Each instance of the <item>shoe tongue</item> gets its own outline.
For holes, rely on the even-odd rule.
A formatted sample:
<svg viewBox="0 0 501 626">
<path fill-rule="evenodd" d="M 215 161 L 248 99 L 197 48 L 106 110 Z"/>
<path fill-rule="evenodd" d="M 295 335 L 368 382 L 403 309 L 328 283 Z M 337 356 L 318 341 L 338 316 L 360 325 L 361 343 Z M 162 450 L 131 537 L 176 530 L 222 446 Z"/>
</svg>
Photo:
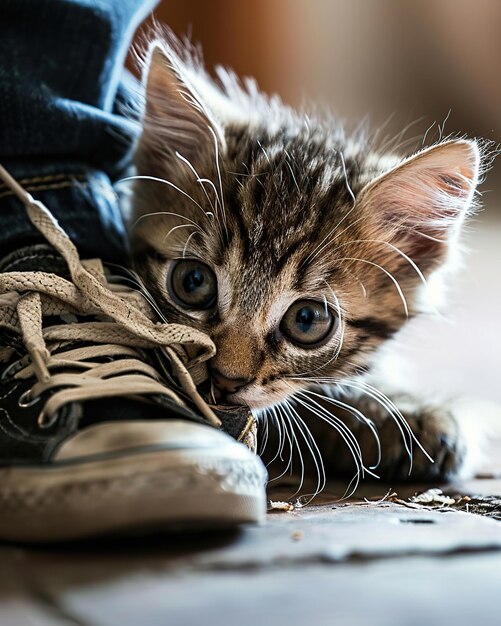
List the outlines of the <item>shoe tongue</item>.
<svg viewBox="0 0 501 626">
<path fill-rule="evenodd" d="M 38 271 L 56 274 L 65 278 L 69 278 L 70 274 L 66 261 L 63 258 L 54 248 L 46 244 L 37 244 L 28 246 L 11 253 L 0 260 L 0 272 L 23 272 Z"/>
<path fill-rule="evenodd" d="M 245 443 L 244 439 L 253 424 L 254 420 L 249 408 L 244 406 L 210 406 L 221 421 L 223 430 L 234 438 Z"/>
</svg>

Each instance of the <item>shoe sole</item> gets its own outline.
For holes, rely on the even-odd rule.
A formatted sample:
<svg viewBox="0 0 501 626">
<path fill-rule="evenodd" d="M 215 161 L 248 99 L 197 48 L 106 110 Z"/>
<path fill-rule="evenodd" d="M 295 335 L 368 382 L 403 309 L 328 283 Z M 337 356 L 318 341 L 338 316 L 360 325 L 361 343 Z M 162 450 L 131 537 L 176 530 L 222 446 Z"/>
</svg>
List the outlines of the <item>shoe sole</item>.
<svg viewBox="0 0 501 626">
<path fill-rule="evenodd" d="M 0 470 L 0 539 L 19 542 L 55 542 L 75 540 L 110 534 L 132 534 L 194 528 L 216 528 L 263 522 L 266 512 L 265 471 L 260 459 L 245 448 L 232 442 L 230 446 L 217 449 L 181 449 L 140 452 L 93 461 L 54 464 L 49 467 L 13 468 Z"/>
</svg>

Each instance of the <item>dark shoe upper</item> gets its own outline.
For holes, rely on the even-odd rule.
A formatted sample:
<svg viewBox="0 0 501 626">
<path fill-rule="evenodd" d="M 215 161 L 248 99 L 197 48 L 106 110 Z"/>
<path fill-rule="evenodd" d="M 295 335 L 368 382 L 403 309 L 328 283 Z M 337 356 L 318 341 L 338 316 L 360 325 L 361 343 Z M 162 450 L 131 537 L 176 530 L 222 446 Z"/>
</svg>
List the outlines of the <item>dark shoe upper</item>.
<svg viewBox="0 0 501 626">
<path fill-rule="evenodd" d="M 25 200 L 30 219 L 48 240 L 48 245 L 35 245 L 15 252 L 0 262 L 0 466 L 47 464 L 66 441 L 83 430 L 104 422 L 178 419 L 221 427 L 240 441 L 249 435 L 253 421 L 245 407 L 217 412 L 209 408 L 197 392 L 196 385 L 206 377 L 205 361 L 213 355 L 213 347 L 209 338 L 190 328 L 159 322 L 151 308 L 141 294 L 127 286 L 124 277 L 111 276 L 99 262 L 82 262 L 69 238 L 56 224 L 47 209 L 27 196 Z"/>
</svg>

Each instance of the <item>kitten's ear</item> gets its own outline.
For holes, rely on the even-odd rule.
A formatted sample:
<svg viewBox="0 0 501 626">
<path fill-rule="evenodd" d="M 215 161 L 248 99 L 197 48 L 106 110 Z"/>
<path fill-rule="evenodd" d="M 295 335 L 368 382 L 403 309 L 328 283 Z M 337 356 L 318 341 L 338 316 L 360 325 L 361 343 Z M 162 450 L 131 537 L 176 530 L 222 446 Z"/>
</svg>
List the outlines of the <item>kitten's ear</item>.
<svg viewBox="0 0 501 626">
<path fill-rule="evenodd" d="M 189 79 L 189 68 L 185 67 L 176 53 L 162 42 L 158 41 L 151 44 L 146 66 L 145 95 L 146 99 L 143 120 L 143 130 L 138 149 L 138 169 L 148 168 L 141 173 L 152 175 L 167 167 L 171 176 L 173 166 L 179 168 L 182 164 L 176 153 L 187 159 L 197 170 L 210 158 L 214 159 L 214 145 L 217 140 L 220 150 L 224 143 L 223 133 Z"/>
<path fill-rule="evenodd" d="M 450 140 L 424 150 L 406 159 L 393 169 L 369 183 L 360 193 L 357 200 L 367 211 L 370 221 L 378 236 L 398 247 L 415 261 L 433 264 L 445 255 L 448 245 L 458 233 L 461 224 L 474 205 L 474 192 L 479 179 L 480 155 L 476 142 L 471 140 Z"/>
</svg>

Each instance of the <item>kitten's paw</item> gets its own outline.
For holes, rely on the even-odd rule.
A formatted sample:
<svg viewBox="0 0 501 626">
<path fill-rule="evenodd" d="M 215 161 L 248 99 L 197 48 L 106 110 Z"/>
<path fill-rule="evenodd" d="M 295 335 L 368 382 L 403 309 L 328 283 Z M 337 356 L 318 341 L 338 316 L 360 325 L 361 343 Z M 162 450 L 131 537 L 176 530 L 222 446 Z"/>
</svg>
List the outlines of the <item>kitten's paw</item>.
<svg viewBox="0 0 501 626">
<path fill-rule="evenodd" d="M 449 404 L 426 406 L 413 397 L 401 394 L 391 396 L 391 403 L 397 407 L 413 434 L 412 440 L 407 429 L 400 422 L 397 415 L 390 416 L 390 404 L 378 401 L 366 395 L 357 396 L 345 394 L 342 398 L 343 403 L 372 423 L 371 429 L 363 419 L 357 419 L 353 411 L 336 409 L 336 417 L 340 418 L 356 439 L 360 449 L 347 445 L 346 436 L 341 436 L 337 430 L 303 414 L 322 454 L 328 475 L 333 477 L 352 476 L 356 468 L 353 456 L 361 454 L 364 466 L 386 482 L 445 482 L 455 478 L 465 479 L 472 476 L 481 465 L 485 439 L 490 431 L 486 430 L 482 404 L 461 399 Z M 324 404 L 326 411 L 330 405 Z"/>
<path fill-rule="evenodd" d="M 447 481 L 459 476 L 465 476 L 471 473 L 471 457 L 468 439 L 457 416 L 452 409 L 447 408 L 425 407 L 413 408 L 405 403 L 398 403 L 399 408 L 418 442 L 412 440 L 412 467 L 409 452 L 404 443 L 402 436 L 396 436 L 393 420 L 385 420 L 379 427 L 382 451 L 381 465 L 376 469 L 376 473 L 384 480 L 395 481 Z"/>
</svg>

